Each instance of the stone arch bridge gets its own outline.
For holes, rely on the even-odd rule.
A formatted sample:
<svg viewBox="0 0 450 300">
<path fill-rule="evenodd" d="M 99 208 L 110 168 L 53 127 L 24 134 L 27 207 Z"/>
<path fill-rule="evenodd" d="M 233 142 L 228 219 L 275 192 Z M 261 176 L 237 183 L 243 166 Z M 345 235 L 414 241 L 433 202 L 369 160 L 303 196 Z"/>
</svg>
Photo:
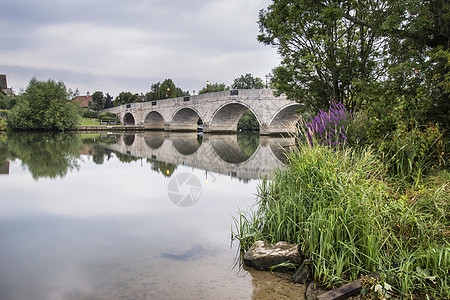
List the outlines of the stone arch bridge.
<svg viewBox="0 0 450 300">
<path fill-rule="evenodd" d="M 185 131 L 196 131 L 198 118 L 203 121 L 203 132 L 236 132 L 238 122 L 244 112 L 249 109 L 254 114 L 260 125 L 260 134 L 265 135 L 294 132 L 297 119 L 296 112 L 304 106 L 287 99 L 285 95 L 275 97 L 273 89 L 253 89 L 249 90 L 230 90 L 193 96 L 172 98 L 155 101 L 128 104 L 104 110 L 117 114 L 121 122 L 130 125 L 138 126 L 148 130 Z"/>
</svg>

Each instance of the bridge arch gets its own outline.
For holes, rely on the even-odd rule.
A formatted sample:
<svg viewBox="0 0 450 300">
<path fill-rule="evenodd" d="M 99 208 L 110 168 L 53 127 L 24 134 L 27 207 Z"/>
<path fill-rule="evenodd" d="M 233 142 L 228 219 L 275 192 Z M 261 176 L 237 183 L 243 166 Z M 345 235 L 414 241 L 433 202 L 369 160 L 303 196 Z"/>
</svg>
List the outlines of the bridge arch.
<svg viewBox="0 0 450 300">
<path fill-rule="evenodd" d="M 135 134 L 126 134 L 124 135 L 123 136 L 123 141 L 126 146 L 132 146 L 134 143 L 136 136 L 135 138 Z"/>
<path fill-rule="evenodd" d="M 127 124 L 128 125 L 134 125 L 136 124 L 135 119 L 133 115 L 131 113 L 127 112 L 127 114 L 126 112 L 123 118 L 123 122 Z"/>
<path fill-rule="evenodd" d="M 251 107 L 241 102 L 234 102 L 232 103 L 227 103 L 219 107 L 213 114 L 211 122 L 209 126 L 209 131 L 236 132 L 238 123 L 243 114 L 248 110 L 252 112 L 256 118 L 261 128 L 261 121 L 259 117 Z"/>
<path fill-rule="evenodd" d="M 153 150 L 159 149 L 163 144 L 165 140 L 165 136 L 163 132 L 154 132 L 154 134 L 150 135 L 145 135 L 144 138 L 145 144 Z"/>
<path fill-rule="evenodd" d="M 200 118 L 203 122 L 203 119 L 201 115 L 195 108 L 191 107 L 187 107 L 177 110 L 172 116 L 170 125 L 169 130 L 174 131 L 174 130 L 187 131 L 197 131 L 197 123 Z"/>
<path fill-rule="evenodd" d="M 297 110 L 304 108 L 304 106 L 297 103 L 292 103 L 283 107 L 276 112 L 269 123 L 269 127 L 271 131 L 280 133 L 287 132 L 295 132 L 295 127 L 298 121 L 298 117 Z"/>
<path fill-rule="evenodd" d="M 164 119 L 162 115 L 157 111 L 152 111 L 148 113 L 144 120 L 144 127 L 148 129 L 157 130 L 164 130 Z"/>
<path fill-rule="evenodd" d="M 257 151 L 259 144 L 251 154 L 244 152 L 239 143 L 236 135 L 222 135 L 214 136 L 214 135 L 210 137 L 209 141 L 214 152 L 216 156 L 220 158 L 220 160 L 230 164 L 235 164 L 235 165 L 243 163 L 247 161 L 254 156 Z"/>
<path fill-rule="evenodd" d="M 196 153 L 200 147 L 202 143 L 198 138 L 196 133 L 184 133 L 186 134 L 175 135 L 171 137 L 172 144 L 178 153 L 184 156 L 188 156 L 192 155 Z"/>
</svg>

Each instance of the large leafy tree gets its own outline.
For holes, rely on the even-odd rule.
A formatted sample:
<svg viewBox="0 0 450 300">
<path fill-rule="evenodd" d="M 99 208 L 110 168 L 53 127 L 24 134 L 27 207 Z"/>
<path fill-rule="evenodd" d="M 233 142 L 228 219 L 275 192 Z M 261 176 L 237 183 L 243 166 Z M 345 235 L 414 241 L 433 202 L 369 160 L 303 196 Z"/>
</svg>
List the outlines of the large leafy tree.
<svg viewBox="0 0 450 300">
<path fill-rule="evenodd" d="M 159 100 L 169 98 L 173 98 L 187 96 L 188 96 L 190 92 L 184 91 L 180 88 L 176 86 L 172 79 L 165 79 L 162 83 L 160 82 L 155 83 L 151 85 L 151 91 L 146 94 L 145 99 L 147 101 Z"/>
<path fill-rule="evenodd" d="M 374 30 L 361 26 L 357 26 L 352 22 L 342 17 L 340 11 L 353 12 L 364 17 L 372 7 L 369 2 L 364 6 L 350 8 L 350 1 L 342 1 L 330 0 L 326 1 L 304 0 L 282 0 L 273 2 L 267 9 L 260 11 L 259 18 L 260 33 L 257 38 L 262 43 L 276 47 L 282 58 L 281 65 L 274 69 L 272 82 L 279 91 L 286 93 L 289 98 L 305 103 L 314 108 L 321 108 L 328 107 L 331 102 L 344 102 L 348 108 L 355 108 L 360 105 L 353 96 L 363 85 L 376 79 L 380 75 L 377 61 L 382 51 L 378 44 L 378 38 Z"/>
<path fill-rule="evenodd" d="M 260 89 L 264 88 L 264 84 L 262 79 L 258 77 L 254 77 L 252 74 L 248 73 L 246 74 L 234 79 L 233 83 L 231 87 L 233 89 Z"/>
<path fill-rule="evenodd" d="M 421 123 L 434 122 L 449 124 L 450 58 L 449 48 L 450 42 L 450 6 L 447 0 L 376 0 L 372 1 L 328 0 L 277 0 L 265 10 L 260 11 L 259 23 L 260 29 L 259 42 L 277 47 L 282 59 L 281 65 L 275 69 L 273 81 L 280 92 L 284 92 L 292 99 L 307 103 L 316 108 L 328 107 L 330 101 L 341 101 L 350 109 L 364 107 L 376 113 L 378 117 L 386 116 L 391 111 L 398 112 L 398 118 L 408 117 Z"/>
<path fill-rule="evenodd" d="M 436 122 L 446 126 L 450 126 L 450 103 L 448 96 L 450 89 L 450 76 L 449 72 L 450 60 L 450 5 L 448 0 L 410 0 L 400 1 L 386 0 L 380 2 L 378 9 L 373 11 L 365 17 L 354 15 L 350 13 L 341 12 L 342 16 L 358 26 L 375 30 L 379 36 L 383 37 L 388 46 L 385 66 L 390 71 L 383 85 L 384 91 L 383 96 L 378 98 L 383 102 L 374 102 L 378 107 L 379 116 L 384 115 L 386 106 L 400 112 L 400 117 L 413 119 L 421 123 Z"/>
<path fill-rule="evenodd" d="M 96 111 L 98 111 L 104 108 L 106 102 L 106 98 L 103 96 L 103 92 L 99 91 L 97 91 L 93 93 L 92 97 L 92 101 L 90 104 L 90 108 Z"/>
<path fill-rule="evenodd" d="M 38 81 L 35 77 L 29 81 L 26 91 L 17 97 L 17 103 L 10 112 L 8 116 L 8 128 L 15 130 L 65 130 L 76 126 L 78 122 L 78 107 L 69 101 L 74 97 L 72 91 L 66 88 L 64 82 L 55 82 L 54 80 L 42 81 Z"/>
</svg>

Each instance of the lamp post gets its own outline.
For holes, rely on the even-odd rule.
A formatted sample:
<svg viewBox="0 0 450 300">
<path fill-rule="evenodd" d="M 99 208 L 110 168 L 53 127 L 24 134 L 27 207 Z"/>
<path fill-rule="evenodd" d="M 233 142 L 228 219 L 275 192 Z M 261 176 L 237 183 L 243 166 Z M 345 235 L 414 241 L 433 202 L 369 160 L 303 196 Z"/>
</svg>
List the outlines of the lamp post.
<svg viewBox="0 0 450 300">
<path fill-rule="evenodd" d="M 167 95 L 166 95 L 168 99 L 170 96 L 170 87 L 168 87 L 167 90 Z"/>
<path fill-rule="evenodd" d="M 210 83 L 208 79 L 206 82 L 207 89 L 206 91 L 208 94 L 209 90 L 209 87 Z"/>
</svg>

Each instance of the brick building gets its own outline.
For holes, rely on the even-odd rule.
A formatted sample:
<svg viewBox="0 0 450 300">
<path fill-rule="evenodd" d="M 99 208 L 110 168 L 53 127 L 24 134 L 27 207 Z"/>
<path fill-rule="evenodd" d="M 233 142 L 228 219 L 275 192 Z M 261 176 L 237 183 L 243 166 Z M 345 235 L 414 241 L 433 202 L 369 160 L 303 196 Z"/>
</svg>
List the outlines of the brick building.
<svg viewBox="0 0 450 300">
<path fill-rule="evenodd" d="M 92 102 L 92 96 L 90 95 L 86 95 L 88 96 L 77 96 L 73 99 L 70 101 L 77 103 L 81 108 L 85 108 L 89 107 L 89 102 Z"/>
</svg>

